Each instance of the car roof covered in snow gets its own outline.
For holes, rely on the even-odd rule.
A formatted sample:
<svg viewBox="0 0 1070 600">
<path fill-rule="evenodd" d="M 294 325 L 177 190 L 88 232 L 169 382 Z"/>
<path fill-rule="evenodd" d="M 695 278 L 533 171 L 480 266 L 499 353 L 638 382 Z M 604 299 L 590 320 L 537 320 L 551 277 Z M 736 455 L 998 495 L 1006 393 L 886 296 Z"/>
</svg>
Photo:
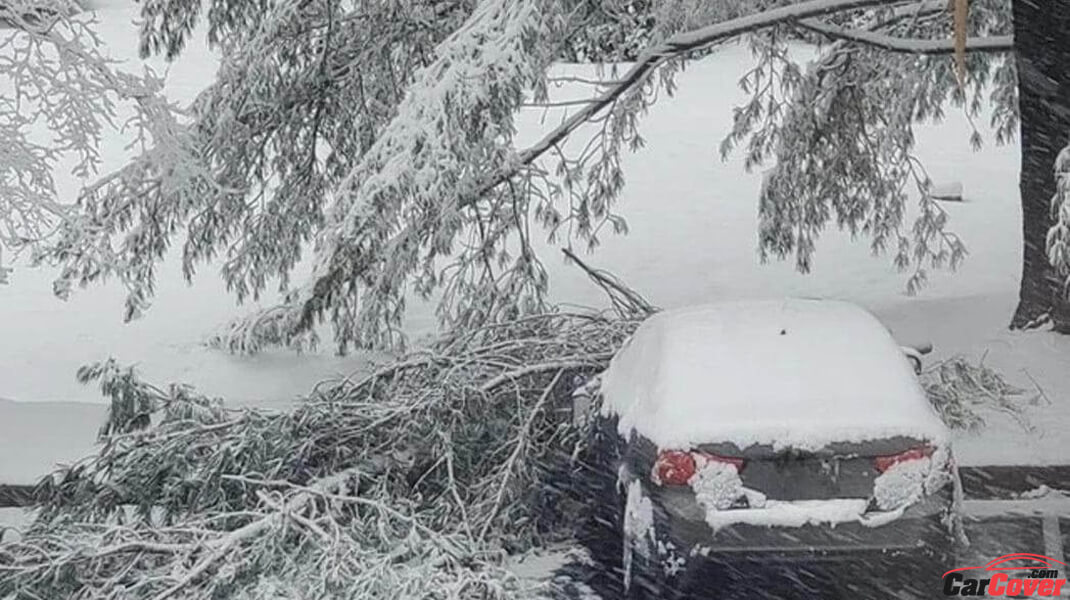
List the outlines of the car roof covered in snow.
<svg viewBox="0 0 1070 600">
<path fill-rule="evenodd" d="M 733 443 L 742 449 L 755 444 L 812 449 L 839 442 L 855 442 L 901 436 L 944 443 L 948 432 L 927 399 L 902 351 L 884 326 L 872 315 L 856 305 L 838 301 L 790 299 L 722 303 L 662 312 L 646 320 L 614 358 L 602 378 L 603 413 L 619 415 L 619 431 L 626 437 L 634 430 L 662 448 L 686 448 L 705 443 Z"/>
</svg>

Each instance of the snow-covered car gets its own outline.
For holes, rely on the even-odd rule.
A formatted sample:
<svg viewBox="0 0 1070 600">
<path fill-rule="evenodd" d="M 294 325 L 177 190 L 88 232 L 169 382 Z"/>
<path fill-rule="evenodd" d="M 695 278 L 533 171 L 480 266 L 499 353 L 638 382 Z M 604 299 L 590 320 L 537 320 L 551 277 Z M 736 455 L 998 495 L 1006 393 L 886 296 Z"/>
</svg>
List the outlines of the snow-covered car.
<svg viewBox="0 0 1070 600">
<path fill-rule="evenodd" d="M 835 301 L 790 299 L 716 304 L 660 313 L 644 322 L 614 357 L 608 369 L 575 394 L 576 410 L 591 412 L 594 454 L 604 472 L 615 472 L 615 525 L 622 535 L 625 583 L 631 588 L 684 584 L 696 567 L 717 563 L 810 563 L 879 556 L 881 563 L 907 554 L 916 565 L 929 564 L 937 574 L 928 589 L 939 591 L 939 563 L 951 548 L 960 490 L 946 427 L 928 400 L 901 348 L 876 318 L 856 305 Z"/>
</svg>

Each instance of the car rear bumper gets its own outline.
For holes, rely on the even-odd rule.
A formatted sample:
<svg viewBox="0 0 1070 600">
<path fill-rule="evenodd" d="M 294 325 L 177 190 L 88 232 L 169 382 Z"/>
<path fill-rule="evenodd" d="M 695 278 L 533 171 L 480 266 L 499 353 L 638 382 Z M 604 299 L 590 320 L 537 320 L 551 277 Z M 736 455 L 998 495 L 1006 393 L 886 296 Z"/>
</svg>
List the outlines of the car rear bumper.
<svg viewBox="0 0 1070 600">
<path fill-rule="evenodd" d="M 874 526 L 856 522 L 846 522 L 835 524 L 809 524 L 798 527 L 789 527 L 737 524 L 719 528 L 716 532 L 693 510 L 683 514 L 673 510 L 673 503 L 660 503 L 655 528 L 660 550 L 664 553 L 669 550 L 682 557 L 707 556 L 731 557 L 735 560 L 754 558 L 763 561 L 834 561 L 858 559 L 863 556 L 877 557 L 946 549 L 950 539 L 945 517 L 951 503 L 950 494 L 935 494 L 906 509 L 902 515 L 879 526 Z"/>
</svg>

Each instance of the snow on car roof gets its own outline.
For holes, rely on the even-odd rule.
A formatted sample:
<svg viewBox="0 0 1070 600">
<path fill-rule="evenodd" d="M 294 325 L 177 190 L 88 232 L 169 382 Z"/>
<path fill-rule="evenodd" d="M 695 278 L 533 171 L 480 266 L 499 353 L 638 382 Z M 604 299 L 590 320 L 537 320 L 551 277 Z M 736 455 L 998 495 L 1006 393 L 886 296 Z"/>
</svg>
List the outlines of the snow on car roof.
<svg viewBox="0 0 1070 600">
<path fill-rule="evenodd" d="M 732 442 L 742 449 L 754 444 L 813 449 L 832 443 L 907 436 L 944 444 L 948 432 L 927 399 L 899 346 L 876 318 L 858 306 L 840 301 L 790 299 L 722 303 L 662 312 L 646 320 L 614 358 L 602 379 L 603 413 L 619 415 L 619 431 L 627 438 L 633 429 L 661 448 L 687 448 L 703 443 Z"/>
</svg>

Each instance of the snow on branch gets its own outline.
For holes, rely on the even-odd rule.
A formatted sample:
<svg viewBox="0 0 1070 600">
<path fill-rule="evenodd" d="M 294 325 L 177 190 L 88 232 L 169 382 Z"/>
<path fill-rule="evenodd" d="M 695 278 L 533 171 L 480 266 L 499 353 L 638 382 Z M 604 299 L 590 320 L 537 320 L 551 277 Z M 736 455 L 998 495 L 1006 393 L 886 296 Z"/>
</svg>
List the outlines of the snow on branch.
<svg viewBox="0 0 1070 600">
<path fill-rule="evenodd" d="M 99 143 L 104 130 L 133 129 L 133 144 L 160 142 L 176 111 L 162 96 L 163 80 L 148 70 L 141 77 L 118 69 L 116 61 L 105 56 L 92 18 L 70 16 L 80 10 L 76 3 L 63 0 L 44 1 L 13 0 L 0 5 L 0 22 L 12 28 L 0 30 L 0 81 L 14 92 L 0 98 L 0 245 L 18 251 L 28 248 L 37 251 L 78 219 L 73 201 L 58 196 L 53 175 L 61 162 L 72 159 L 71 173 L 81 178 L 95 175 L 101 162 Z M 124 125 L 119 118 L 123 102 L 129 104 L 135 114 Z M 48 142 L 40 142 L 39 127 L 44 127 L 51 136 Z"/>
<path fill-rule="evenodd" d="M 539 141 L 520 153 L 518 162 L 512 169 L 500 173 L 492 180 L 479 188 L 479 193 L 462 201 L 461 207 L 477 202 L 482 195 L 511 178 L 520 166 L 531 164 L 570 135 L 575 130 L 611 105 L 627 91 L 643 81 L 650 73 L 670 59 L 711 46 L 721 41 L 782 23 L 844 11 L 883 4 L 882 0 L 812 0 L 789 6 L 770 10 L 672 36 L 667 40 L 643 52 L 637 62 L 612 86 L 594 100 L 572 115 Z"/>
<path fill-rule="evenodd" d="M 1034 431 L 1035 427 L 1028 418 L 1028 408 L 1039 403 L 1043 397 L 1043 391 L 1038 389 L 1035 393 L 1027 395 L 1027 391 L 1008 382 L 1002 374 L 984 365 L 983 359 L 976 365 L 960 355 L 940 362 L 926 369 L 920 379 L 928 398 L 943 420 L 950 428 L 972 431 L 976 431 L 985 425 L 984 413 L 995 412 L 1010 416 L 1024 431 Z"/>
<path fill-rule="evenodd" d="M 535 227 L 595 246 L 602 226 L 625 232 L 627 224 L 611 210 L 623 187 L 622 152 L 643 146 L 636 124 L 661 91 L 671 91 L 674 70 L 716 44 L 745 34 L 757 39 L 811 18 L 930 26 L 936 20 L 932 2 L 889 4 L 881 0 L 812 0 L 724 20 L 743 11 L 735 2 L 729 11 L 711 9 L 704 18 L 668 25 L 652 34 L 655 42 L 624 75 L 610 80 L 536 144 L 520 151 L 514 144 L 515 116 L 525 102 L 546 103 L 547 70 L 578 17 L 562 0 L 530 1 L 486 0 L 449 12 L 450 20 L 433 22 L 426 36 L 407 35 L 395 10 L 374 9 L 355 19 L 349 7 L 332 0 L 315 0 L 309 5 L 282 4 L 248 17 L 257 23 L 226 44 L 218 79 L 191 108 L 192 123 L 172 122 L 151 132 L 156 142 L 121 171 L 85 189 L 79 210 L 48 257 L 63 267 L 60 291 L 114 275 L 128 287 L 127 318 L 135 317 L 151 300 L 155 268 L 179 231 L 186 231 L 182 270 L 190 279 L 197 265 L 221 258 L 223 279 L 240 300 L 255 299 L 277 278 L 285 302 L 232 324 L 211 341 L 218 346 L 249 353 L 278 342 L 300 348 L 314 342 L 313 329 L 325 321 L 332 324 L 338 348 L 396 345 L 404 341 L 402 322 L 410 294 L 440 298 L 438 314 L 444 325 L 468 327 L 545 309 L 549 279 L 531 244 Z M 290 289 L 289 275 L 315 237 L 313 274 L 299 288 Z M 577 158 L 566 139 L 583 126 L 596 131 Z M 402 46 L 384 58 L 376 28 Z M 411 7 L 413 21 L 419 21 L 427 6 Z"/>
<path fill-rule="evenodd" d="M 842 28 L 813 19 L 801 19 L 797 23 L 804 28 L 823 34 L 831 38 L 866 44 L 886 51 L 922 55 L 953 54 L 956 49 L 954 40 L 902 38 L 876 32 Z M 968 52 L 1008 52 L 1013 50 L 1013 36 L 992 36 L 994 37 L 971 38 L 966 39 L 965 49 Z"/>
<path fill-rule="evenodd" d="M 610 109 L 620 110 L 607 125 L 609 142 L 600 150 L 603 160 L 584 176 L 594 183 L 595 213 L 604 214 L 607 202 L 618 193 L 623 181 L 616 158 L 622 137 L 633 134 L 638 112 L 650 101 L 632 93 L 648 84 L 656 70 L 721 41 L 786 22 L 882 4 L 881 0 L 815 0 L 739 18 L 671 36 L 643 52 L 634 67 L 534 145 L 517 154 L 511 147 L 512 120 L 526 90 L 544 85 L 546 68 L 555 55 L 547 45 L 560 24 L 551 5 L 535 11 L 531 4 L 488 0 L 480 4 L 465 24 L 439 47 L 436 60 L 416 74 L 392 121 L 338 188 L 338 200 L 319 238 L 314 273 L 286 305 L 297 316 L 285 320 L 304 330 L 329 313 L 341 352 L 350 344 L 366 346 L 396 344 L 404 305 L 402 283 L 417 275 L 417 287 L 425 296 L 442 281 L 434 261 L 449 255 L 457 237 L 467 231 L 478 231 L 473 247 L 479 248 L 456 261 L 461 274 L 480 264 L 480 273 L 464 283 L 455 275 L 445 294 L 452 299 L 461 295 L 481 320 L 542 305 L 546 277 L 528 245 L 526 226 L 536 160 L 558 147 L 575 130 Z M 513 260 L 503 242 L 510 232 L 520 237 L 521 255 Z M 561 224 L 551 208 L 541 212 L 551 228 Z M 580 226 L 586 231 L 590 208 L 580 208 Z M 493 255 L 504 271 L 495 275 L 489 258 Z M 474 131 L 473 119 L 485 120 Z M 502 218 L 507 206 L 513 217 Z"/>
<path fill-rule="evenodd" d="M 435 60 L 416 72 L 397 109 L 397 114 L 334 190 L 336 201 L 317 240 L 317 259 L 309 283 L 295 291 L 287 307 L 298 316 L 287 321 L 304 330 L 330 312 L 340 350 L 350 345 L 392 345 L 400 341 L 399 323 L 404 310 L 404 284 L 411 278 L 417 279 L 418 288 L 428 292 L 440 282 L 436 259 L 450 257 L 457 236 L 482 226 L 484 217 L 463 213 L 454 199 L 477 187 L 480 176 L 516 162 L 512 146 L 513 118 L 528 90 L 541 86 L 554 52 L 553 33 L 559 26 L 560 7 L 555 4 L 490 0 L 480 3 L 464 24 L 438 46 Z M 517 259 L 515 268 L 536 272 L 527 254 Z M 514 290 L 513 298 L 538 297 L 540 284 L 533 290 Z M 490 263 L 486 253 L 473 252 L 472 257 Z M 484 280 L 475 287 L 489 287 Z M 503 253 L 494 259 L 508 260 Z"/>
<path fill-rule="evenodd" d="M 1006 4 L 979 4 L 971 13 L 973 33 L 990 37 L 973 45 L 979 50 L 964 57 L 973 76 L 966 85 L 959 85 L 954 63 L 939 54 L 954 52 L 952 41 L 938 54 L 890 51 L 888 47 L 906 40 L 942 39 L 950 34 L 950 15 L 939 15 L 940 6 L 921 2 L 914 13 L 925 18 L 913 18 L 909 9 L 866 14 L 837 27 L 812 19 L 801 19 L 800 26 L 817 23 L 822 33 L 850 31 L 850 40 L 842 37 L 822 49 L 816 60 L 804 66 L 792 57 L 780 32 L 752 36 L 752 48 L 759 61 L 740 81 L 740 87 L 752 97 L 736 110 L 732 132 L 722 142 L 722 157 L 739 148 L 749 169 L 776 161 L 765 173 L 759 199 L 759 246 L 763 260 L 793 258 L 797 271 L 810 271 L 818 237 L 831 223 L 854 236 L 868 236 L 873 254 L 891 254 L 896 268 L 910 274 L 905 286 L 912 294 L 927 282 L 929 269 L 956 268 L 966 256 L 965 244 L 948 228 L 950 216 L 932 197 L 930 179 L 915 152 L 914 124 L 944 119 L 946 106 L 961 108 L 970 124 L 990 105 L 998 141 L 1006 139 L 1017 112 L 1015 63 L 993 50 L 1010 45 L 1011 15 Z M 918 198 L 913 223 L 906 223 L 910 196 Z M 976 128 L 969 140 L 975 147 L 983 142 Z"/>
<path fill-rule="evenodd" d="M 590 498 L 568 487 L 585 450 L 586 431 L 574 425 L 568 409 L 570 393 L 585 376 L 599 372 L 640 322 L 636 319 L 611 319 L 595 313 L 552 313 L 438 338 L 425 353 L 414 354 L 364 378 L 325 382 L 291 412 L 244 409 L 197 421 L 184 411 L 157 405 L 146 428 L 106 434 L 98 456 L 50 474 L 39 483 L 37 520 L 16 541 L 0 545 L 0 597 L 154 600 L 232 598 L 240 600 L 326 597 L 407 600 L 431 596 L 445 600 L 519 600 L 545 597 L 516 579 L 503 564 L 504 551 L 523 552 L 573 535 Z M 173 399 L 176 404 L 206 402 L 193 396 Z M 133 379 L 127 382 L 142 390 L 155 387 Z"/>
<path fill-rule="evenodd" d="M 1054 267 L 1056 273 L 1062 281 L 1061 293 L 1070 299 L 1070 200 L 1070 145 L 1061 150 L 1056 159 L 1054 167 L 1055 192 L 1051 200 L 1050 208 L 1053 223 L 1047 234 L 1046 241 L 1046 248 L 1050 264 Z"/>
</svg>

